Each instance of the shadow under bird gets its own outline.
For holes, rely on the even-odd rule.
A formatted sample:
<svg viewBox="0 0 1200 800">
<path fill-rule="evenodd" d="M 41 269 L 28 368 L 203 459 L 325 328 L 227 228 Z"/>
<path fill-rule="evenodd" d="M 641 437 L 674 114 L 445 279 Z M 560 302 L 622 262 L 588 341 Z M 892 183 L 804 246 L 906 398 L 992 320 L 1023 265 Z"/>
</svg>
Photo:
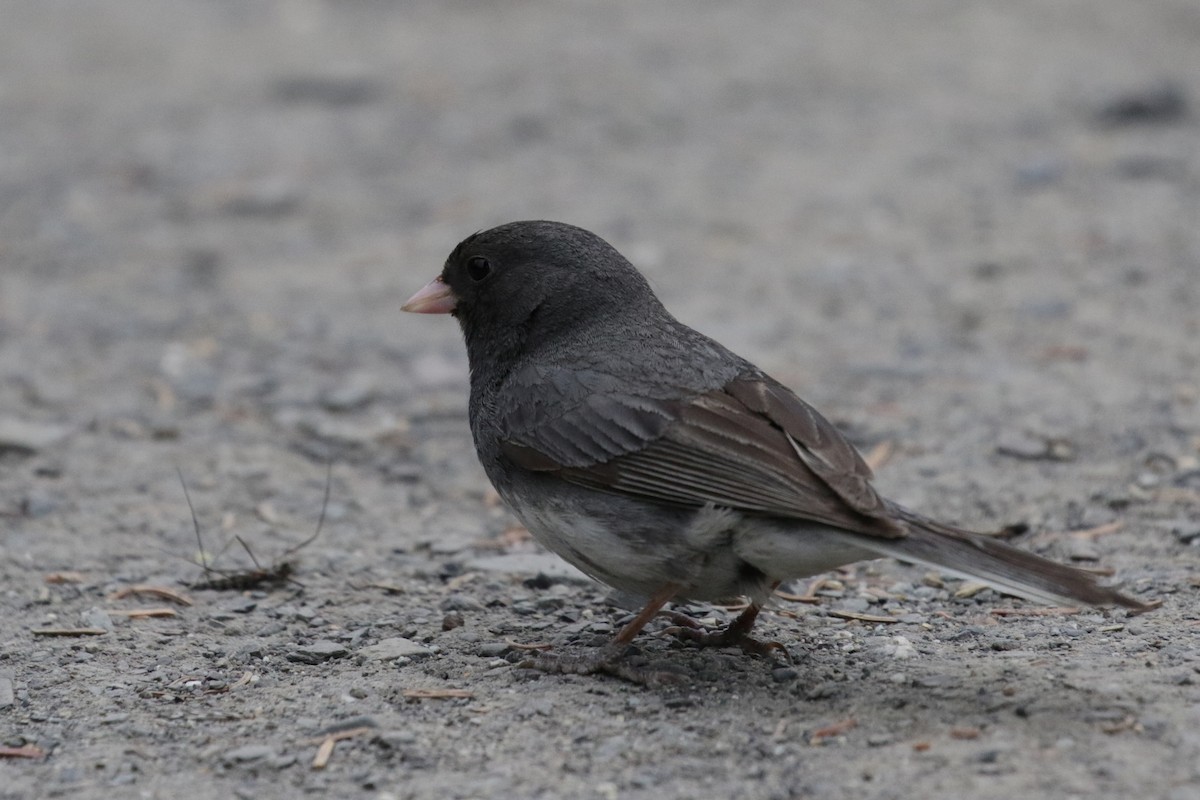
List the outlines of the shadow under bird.
<svg viewBox="0 0 1200 800">
<path fill-rule="evenodd" d="M 748 636 L 760 609 L 778 583 L 884 555 L 982 581 L 1008 593 L 1040 601 L 1068 601 L 1145 610 L 1154 607 L 1098 583 L 1093 574 L 1040 557 L 988 537 L 927 518 L 877 494 L 870 469 L 844 436 L 809 404 L 746 360 L 677 320 L 665 309 L 637 269 L 599 236 L 578 227 L 550 221 L 511 222 L 466 238 L 452 251 L 441 274 L 409 299 L 403 311 L 454 315 L 463 330 L 470 366 L 470 423 L 479 459 L 500 496 L 539 542 L 595 579 L 645 600 L 644 608 L 607 646 L 587 655 L 541 656 L 531 665 L 548 671 L 609 673 L 637 679 L 636 670 L 621 663 L 626 646 L 665 603 L 680 599 L 710 600 L 745 595 L 751 604 L 727 629 L 713 634 L 685 627 L 675 632 L 703 644 L 738 645 L 757 653 L 773 648 Z"/>
</svg>

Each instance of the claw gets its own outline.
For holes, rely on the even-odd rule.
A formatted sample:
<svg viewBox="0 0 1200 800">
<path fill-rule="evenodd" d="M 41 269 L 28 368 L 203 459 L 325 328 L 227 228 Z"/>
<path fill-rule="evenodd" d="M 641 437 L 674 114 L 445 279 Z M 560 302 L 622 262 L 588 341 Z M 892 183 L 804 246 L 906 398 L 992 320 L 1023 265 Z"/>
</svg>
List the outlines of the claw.
<svg viewBox="0 0 1200 800">
<path fill-rule="evenodd" d="M 717 632 L 708 632 L 698 627 L 686 627 L 674 626 L 664 630 L 662 634 L 673 636 L 680 640 L 694 643 L 701 647 L 738 647 L 749 654 L 773 659 L 776 654 L 781 654 L 786 663 L 793 664 L 791 656 L 784 645 L 777 641 L 761 641 L 732 626 Z"/>
</svg>

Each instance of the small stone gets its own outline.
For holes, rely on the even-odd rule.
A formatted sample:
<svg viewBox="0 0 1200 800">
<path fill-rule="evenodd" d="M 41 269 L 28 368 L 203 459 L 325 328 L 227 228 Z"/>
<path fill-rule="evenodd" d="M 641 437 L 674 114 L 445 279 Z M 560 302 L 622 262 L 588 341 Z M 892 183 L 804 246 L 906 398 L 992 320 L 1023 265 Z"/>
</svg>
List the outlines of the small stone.
<svg viewBox="0 0 1200 800">
<path fill-rule="evenodd" d="M 307 104 L 340 107 L 360 105 L 376 101 L 382 94 L 381 85 L 369 76 L 351 74 L 335 75 L 294 75 L 279 79 L 272 88 L 272 94 L 279 102 L 287 104 Z"/>
<path fill-rule="evenodd" d="M 0 418 L 0 453 L 7 450 L 28 455 L 47 448 L 64 439 L 71 433 L 71 429 L 65 426 L 27 421 L 14 418 Z"/>
<path fill-rule="evenodd" d="M 323 727 L 319 732 L 322 735 L 329 735 L 351 730 L 355 730 L 361 728 L 378 728 L 377 722 L 371 716 L 358 716 L 339 721 Z"/>
<path fill-rule="evenodd" d="M 62 498 L 56 494 L 36 489 L 29 492 L 21 501 L 20 510 L 26 517 L 33 518 L 43 517 L 52 513 L 62 505 Z"/>
<path fill-rule="evenodd" d="M 1072 443 L 1063 438 L 1043 436 L 1021 431 L 1010 431 L 1001 435 L 995 449 L 998 454 L 1025 460 L 1071 461 L 1075 456 L 1075 449 Z"/>
<path fill-rule="evenodd" d="M 323 407 L 330 411 L 343 413 L 360 409 L 370 404 L 375 398 L 377 391 L 374 379 L 368 375 L 357 375 L 350 378 L 343 383 L 321 393 L 320 400 Z"/>
<path fill-rule="evenodd" d="M 1117 96 L 1101 106 L 1095 114 L 1096 122 L 1107 127 L 1114 127 L 1138 124 L 1162 124 L 1175 122 L 1185 117 L 1187 110 L 1187 97 L 1181 85 L 1172 81 L 1168 81 L 1143 87 Z"/>
<path fill-rule="evenodd" d="M 372 740 L 391 748 L 414 744 L 418 741 L 418 737 L 414 732 L 407 730 L 388 730 L 381 731 L 374 736 Z"/>
<path fill-rule="evenodd" d="M 349 652 L 343 644 L 326 640 L 322 640 L 306 645 L 299 645 L 292 649 L 285 657 L 290 661 L 309 664 L 318 664 L 328 660 L 345 656 Z"/>
<path fill-rule="evenodd" d="M 462 627 L 465 623 L 463 615 L 457 611 L 453 611 L 444 616 L 442 622 L 442 630 L 447 631 Z"/>
<path fill-rule="evenodd" d="M 791 667 L 778 667 L 772 670 L 772 678 L 778 683 L 782 683 L 789 682 L 796 679 L 799 675 L 798 671 Z"/>
<path fill-rule="evenodd" d="M 488 642 L 480 645 L 477 651 L 478 655 L 485 658 L 495 658 L 500 657 L 508 653 L 511 648 L 511 646 L 504 642 Z"/>
<path fill-rule="evenodd" d="M 1181 544 L 1191 544 L 1200 543 L 1200 525 L 1187 520 L 1180 520 L 1171 524 L 1172 533 Z"/>
<path fill-rule="evenodd" d="M 278 754 L 267 758 L 265 762 L 267 766 L 273 769 L 280 770 L 293 766 L 298 760 L 297 756 L 293 754 Z"/>
<path fill-rule="evenodd" d="M 445 611 L 456 612 L 466 611 L 477 612 L 485 610 L 483 604 L 475 598 L 468 595 L 454 594 L 444 599 L 440 605 L 441 610 Z"/>
<path fill-rule="evenodd" d="M 258 604 L 256 600 L 248 597 L 238 597 L 223 605 L 222 610 L 239 614 L 246 614 L 252 612 L 256 609 Z"/>
<path fill-rule="evenodd" d="M 870 610 L 870 602 L 865 598 L 857 597 L 843 599 L 838 605 L 838 610 L 856 613 L 863 613 Z"/>
<path fill-rule="evenodd" d="M 427 657 L 433 654 L 432 650 L 425 646 L 406 638 L 400 637 L 392 637 L 356 651 L 359 658 L 366 661 L 390 662 L 402 658 Z"/>
<path fill-rule="evenodd" d="M 897 660 L 901 660 L 911 658 L 917 655 L 917 652 L 910 640 L 902 636 L 895 636 L 889 644 L 882 646 L 882 651 L 884 655 Z"/>
<path fill-rule="evenodd" d="M 14 705 L 15 699 L 14 683 L 10 676 L 0 676 L 0 709 L 8 708 Z"/>
<path fill-rule="evenodd" d="M 222 762 L 228 765 L 246 764 L 274 757 L 276 753 L 272 746 L 263 744 L 253 744 L 233 749 L 225 752 L 221 757 Z"/>
<path fill-rule="evenodd" d="M 282 217 L 291 213 L 299 207 L 304 197 L 299 186 L 283 179 L 264 179 L 259 181 L 232 182 L 218 188 L 210 197 L 219 211 L 230 216 L 272 218 Z"/>
<path fill-rule="evenodd" d="M 97 628 L 112 632 L 114 628 L 112 620 L 108 613 L 103 609 L 96 607 L 91 607 L 80 616 L 84 627 L 91 628 Z"/>
<path fill-rule="evenodd" d="M 1100 557 L 1099 549 L 1093 540 L 1072 536 L 1067 539 L 1065 547 L 1068 558 L 1073 561 L 1097 561 Z"/>
</svg>

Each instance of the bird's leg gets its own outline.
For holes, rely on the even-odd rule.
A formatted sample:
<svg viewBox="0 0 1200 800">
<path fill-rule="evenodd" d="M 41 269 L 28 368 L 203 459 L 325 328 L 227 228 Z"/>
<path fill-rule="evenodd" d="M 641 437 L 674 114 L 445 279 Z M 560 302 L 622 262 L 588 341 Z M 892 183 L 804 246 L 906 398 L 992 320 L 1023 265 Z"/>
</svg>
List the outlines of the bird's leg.
<svg viewBox="0 0 1200 800">
<path fill-rule="evenodd" d="M 624 663 L 622 659 L 627 647 L 645 626 L 680 589 L 678 584 L 670 583 L 650 598 L 638 615 L 623 627 L 611 641 L 594 653 L 583 655 L 579 654 L 559 655 L 541 654 L 520 664 L 520 666 L 548 672 L 567 674 L 609 674 L 632 682 L 646 685 L 660 683 L 674 674 L 648 671 Z"/>
<path fill-rule="evenodd" d="M 760 603 L 751 603 L 737 618 L 722 630 L 715 632 L 705 631 L 696 621 L 681 615 L 672 615 L 672 619 L 676 624 L 663 632 L 681 640 L 693 642 L 702 647 L 727 647 L 736 646 L 751 654 L 770 658 L 779 652 L 789 663 L 791 659 L 784 645 L 776 641 L 763 642 L 749 635 L 754 626 L 762 607 Z M 772 586 L 772 590 L 779 585 L 777 583 Z"/>
</svg>

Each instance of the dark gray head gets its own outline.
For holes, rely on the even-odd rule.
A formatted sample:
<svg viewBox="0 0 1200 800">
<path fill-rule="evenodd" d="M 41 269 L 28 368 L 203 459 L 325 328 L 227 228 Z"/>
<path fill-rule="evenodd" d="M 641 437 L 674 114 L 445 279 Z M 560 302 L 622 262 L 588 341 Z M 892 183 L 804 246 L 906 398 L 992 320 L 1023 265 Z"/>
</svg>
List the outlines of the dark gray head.
<svg viewBox="0 0 1200 800">
<path fill-rule="evenodd" d="M 440 276 L 405 303 L 404 310 L 428 313 L 449 313 L 459 319 L 474 367 L 476 357 L 509 358 L 522 351 L 549 342 L 564 333 L 580 330 L 593 322 L 662 308 L 644 278 L 623 256 L 597 235 L 576 226 L 550 221 L 521 221 L 502 225 L 467 237 L 451 253 Z"/>
</svg>

